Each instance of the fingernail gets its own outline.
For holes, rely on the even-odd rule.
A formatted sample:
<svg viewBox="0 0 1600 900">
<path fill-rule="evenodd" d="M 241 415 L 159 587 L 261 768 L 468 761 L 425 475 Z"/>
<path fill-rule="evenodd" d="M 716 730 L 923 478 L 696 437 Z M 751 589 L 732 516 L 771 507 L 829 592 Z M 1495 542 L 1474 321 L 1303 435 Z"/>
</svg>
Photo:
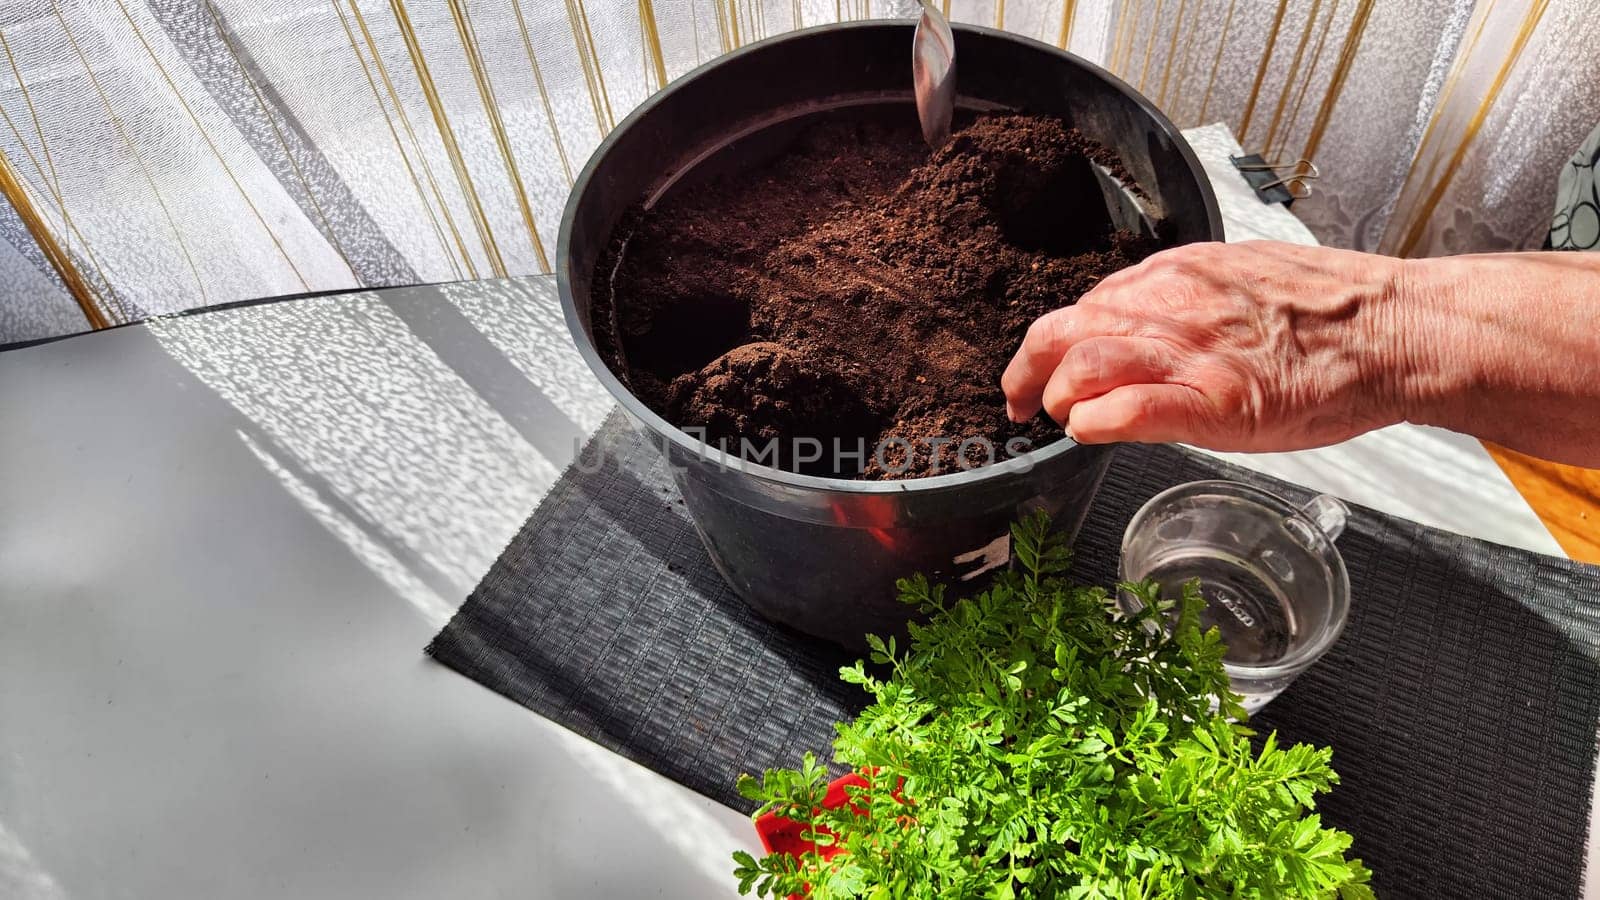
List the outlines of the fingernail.
<svg viewBox="0 0 1600 900">
<path fill-rule="evenodd" d="M 1063 428 L 1065 436 L 1067 439 L 1077 443 L 1077 440 L 1072 431 L 1069 424 Z"/>
</svg>

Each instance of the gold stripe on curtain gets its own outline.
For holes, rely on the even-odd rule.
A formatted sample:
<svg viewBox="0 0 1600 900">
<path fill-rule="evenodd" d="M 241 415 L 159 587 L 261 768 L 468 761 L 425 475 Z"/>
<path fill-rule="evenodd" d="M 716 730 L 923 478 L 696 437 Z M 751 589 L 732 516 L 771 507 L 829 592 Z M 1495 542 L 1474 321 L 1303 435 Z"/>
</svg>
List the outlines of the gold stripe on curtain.
<svg viewBox="0 0 1600 900">
<path fill-rule="evenodd" d="M 1171 35 L 1156 104 L 1163 109 L 1167 109 L 1167 93 L 1175 61 L 1178 57 L 1178 42 L 1189 0 L 1181 0 L 1171 31 Z M 1192 45 L 1195 28 L 1201 10 L 1196 8 L 1196 22 L 1191 24 L 1186 43 L 1185 56 Z M 1174 95 L 1173 107 L 1177 106 L 1177 96 Z"/>
<path fill-rule="evenodd" d="M 1162 88 L 1155 93 L 1155 106 L 1166 107 L 1166 85 L 1173 80 L 1173 63 L 1178 57 L 1178 32 L 1184 29 L 1184 14 L 1189 8 L 1189 0 L 1178 0 L 1178 16 L 1174 16 L 1171 38 L 1166 43 L 1166 61 L 1162 68 Z"/>
<path fill-rule="evenodd" d="M 1222 56 L 1227 45 L 1236 6 L 1238 0 L 1229 0 L 1210 73 L 1200 109 L 1197 117 L 1199 124 L 1210 124 L 1206 120 L 1206 113 L 1211 100 Z"/>
<path fill-rule="evenodd" d="M 1257 70 L 1237 134 L 1238 140 L 1242 143 L 1246 141 L 1259 95 L 1274 53 L 1277 41 L 1288 6 L 1288 0 L 1279 0 L 1263 52 L 1258 64 Z"/>
<path fill-rule="evenodd" d="M 216 10 L 212 0 L 205 0 L 206 10 L 221 42 L 238 71 L 241 78 L 249 88 L 258 108 L 269 125 L 292 170 L 322 226 L 322 231 L 332 247 L 348 269 L 352 278 L 359 286 L 361 279 L 317 199 L 316 195 L 290 148 L 275 117 L 268 108 L 253 77 L 243 63 Z"/>
<path fill-rule="evenodd" d="M 1056 45 L 1063 49 L 1069 49 L 1071 35 L 1076 11 L 1076 0 L 1064 0 L 1060 29 Z"/>
<path fill-rule="evenodd" d="M 1440 95 L 1440 105 L 1436 107 L 1435 114 L 1431 115 L 1421 141 L 1422 145 L 1428 145 L 1432 135 L 1441 118 L 1439 114 L 1453 94 L 1463 74 L 1467 67 L 1466 63 L 1473 57 L 1484 33 L 1488 22 L 1495 10 L 1496 0 L 1488 0 L 1484 14 L 1473 31 L 1464 53 L 1458 55 L 1452 66 Z"/>
<path fill-rule="evenodd" d="M 109 323 L 96 302 L 95 294 L 60 245 L 29 197 L 8 156 L 0 151 L 0 191 L 11 204 L 28 231 L 79 307 L 90 327 L 97 330 L 107 327 Z"/>
<path fill-rule="evenodd" d="M 372 58 L 376 70 L 415 155 L 459 254 L 459 261 L 446 250 L 445 255 L 459 278 L 463 264 L 470 278 L 479 278 L 478 272 L 445 200 L 386 66 L 356 0 L 348 0 L 352 17 Z M 434 208 L 422 194 L 408 156 L 395 131 L 393 121 L 378 92 L 363 55 L 357 46 L 338 0 L 334 0 L 334 9 L 338 11 L 352 49 L 366 74 L 376 102 L 395 138 L 396 146 L 435 230 L 439 230 L 438 220 L 434 216 Z"/>
<path fill-rule="evenodd" d="M 1374 6 L 1374 0 L 1360 0 L 1355 12 L 1328 86 L 1302 153 L 1300 157 L 1314 160 L 1357 53 Z"/>
<path fill-rule="evenodd" d="M 406 9 L 404 0 L 389 0 L 389 4 L 411 61 L 413 69 L 433 118 L 439 136 L 456 178 L 459 189 L 466 200 L 481 247 L 487 257 L 492 274 L 503 278 L 507 273 L 497 242 L 460 148 L 456 134 L 448 116 Z"/>
<path fill-rule="evenodd" d="M 1271 147 L 1282 120 L 1292 86 L 1298 77 L 1301 63 L 1321 5 L 1321 0 L 1313 0 L 1312 5 L 1302 29 L 1301 34 L 1277 100 L 1266 136 L 1262 143 L 1262 147 Z"/>
<path fill-rule="evenodd" d="M 1289 139 L 1289 135 L 1294 123 L 1298 122 L 1303 103 L 1316 72 L 1342 0 L 1333 0 L 1306 70 L 1305 75 L 1296 91 L 1293 105 L 1287 120 L 1287 125 L 1276 148 L 1268 148 L 1273 159 L 1281 159 Z"/>
<path fill-rule="evenodd" d="M 562 169 L 567 184 L 570 188 L 574 181 L 573 171 L 561 136 L 553 106 L 532 43 L 519 0 L 510 0 L 510 5 L 517 23 L 520 37 L 528 60 L 530 70 Z M 659 38 L 655 49 L 659 52 Z M 641 0 L 643 4 L 649 0 Z M 654 27 L 652 12 L 652 28 Z"/>
<path fill-rule="evenodd" d="M 1471 145 L 1478 134 L 1490 110 L 1498 99 L 1510 74 L 1549 6 L 1550 0 L 1534 0 L 1522 19 L 1509 51 L 1502 61 L 1487 91 L 1481 99 L 1437 180 L 1417 210 L 1411 217 L 1397 251 L 1398 256 L 1409 256 L 1414 251 L 1432 220 L 1433 214 Z"/>
<path fill-rule="evenodd" d="M 1145 45 L 1145 55 L 1138 82 L 1138 87 L 1141 93 L 1146 91 L 1147 78 L 1151 65 L 1157 40 L 1157 31 L 1163 20 L 1162 12 L 1165 0 L 1156 0 L 1156 4 L 1152 18 L 1152 26 L 1146 36 Z"/>
<path fill-rule="evenodd" d="M 1119 14 L 1117 20 L 1117 40 L 1107 67 L 1127 81 L 1127 72 L 1134 45 L 1134 36 L 1142 4 L 1141 0 L 1129 0 L 1119 6 Z"/>
<path fill-rule="evenodd" d="M 599 65 L 594 41 L 582 0 L 565 0 L 565 6 L 575 45 L 593 110 L 597 127 L 602 138 L 614 127 L 615 121 L 603 75 Z"/>
<path fill-rule="evenodd" d="M 208 302 L 206 287 L 183 234 L 146 161 L 130 137 L 122 119 L 115 109 L 104 87 L 59 7 L 52 5 L 52 10 L 77 58 L 83 66 L 85 74 L 106 112 L 108 120 L 139 169 L 172 233 L 185 262 L 195 281 L 202 303 Z"/>
<path fill-rule="evenodd" d="M 305 290 L 310 290 L 310 285 L 293 259 L 284 247 L 281 239 L 265 218 L 212 138 L 180 91 L 132 16 L 123 0 L 116 0 L 118 8 L 148 58 L 169 89 L 220 166 L 293 274 Z"/>
<path fill-rule="evenodd" d="M 665 64 L 665 60 L 652 0 L 638 0 L 638 13 L 656 80 L 656 88 L 659 89 L 666 86 L 668 79 Z M 797 2 L 794 10 L 796 27 L 799 21 L 799 10 Z"/>
<path fill-rule="evenodd" d="M 67 235 L 67 245 L 58 258 L 40 243 L 40 250 L 53 265 L 92 329 L 106 327 L 109 312 L 117 312 L 126 320 L 127 312 L 111 293 L 112 303 L 106 303 L 111 284 L 92 246 L 83 236 L 71 216 L 61 187 L 59 173 L 30 91 L 4 34 L 0 30 L 0 44 L 29 116 L 41 153 L 35 154 L 27 139 L 10 115 L 0 106 L 0 114 L 33 167 L 39 181 L 54 200 Z M 16 189 L 6 191 L 5 195 L 38 243 L 38 239 L 29 220 L 31 215 L 38 227 L 48 227 L 27 194 L 25 179 L 12 167 L 7 183 Z M 77 239 L 100 281 L 97 286 L 82 278 L 71 258 L 72 237 Z M 57 259 L 76 275 L 82 291 L 73 288 L 74 282 L 57 267 Z M 4 163 L 8 168 L 12 165 L 7 158 Z M 44 161 L 42 166 L 39 157 L 42 153 Z M 101 305 L 109 308 L 102 313 Z"/>
<path fill-rule="evenodd" d="M 1399 200 L 1403 204 L 1413 187 L 1432 183 L 1442 158 L 1438 153 L 1429 154 L 1434 148 L 1433 135 L 1445 117 L 1454 107 L 1452 101 L 1456 89 L 1470 61 L 1474 59 L 1480 42 L 1488 23 L 1495 13 L 1496 0 L 1489 0 L 1479 10 L 1477 23 L 1463 53 L 1459 53 L 1453 62 L 1417 148 L 1416 153 L 1401 189 Z M 1431 155 L 1425 173 L 1418 177 L 1417 170 L 1422 161 Z"/>
<path fill-rule="evenodd" d="M 476 33 L 466 4 L 461 0 L 448 0 L 454 23 L 472 73 L 482 106 L 504 166 L 508 181 L 513 191 L 539 265 L 545 271 L 550 270 L 550 264 L 536 226 L 524 184 L 513 153 L 510 140 L 501 115 L 491 79 L 480 50 Z"/>
</svg>

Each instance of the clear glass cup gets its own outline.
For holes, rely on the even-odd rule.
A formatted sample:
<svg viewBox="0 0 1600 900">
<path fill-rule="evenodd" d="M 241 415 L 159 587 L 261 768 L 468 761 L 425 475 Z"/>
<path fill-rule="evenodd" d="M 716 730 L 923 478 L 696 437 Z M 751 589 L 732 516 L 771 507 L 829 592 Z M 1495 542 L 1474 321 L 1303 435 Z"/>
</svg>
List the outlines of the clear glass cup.
<svg viewBox="0 0 1600 900">
<path fill-rule="evenodd" d="M 1248 484 L 1218 480 L 1191 482 L 1167 490 L 1148 501 L 1129 521 L 1121 548 L 1121 578 L 1126 581 L 1153 580 L 1160 585 L 1162 598 L 1177 599 L 1186 581 L 1197 578 L 1207 606 L 1202 615 L 1203 628 L 1217 627 L 1227 648 L 1224 663 L 1234 691 L 1242 695 L 1244 710 L 1254 714 L 1331 648 L 1347 622 L 1350 598 L 1346 568 L 1333 540 L 1343 531 L 1349 509 L 1333 496 L 1320 495 L 1302 507 Z M 1120 599 L 1125 609 L 1138 602 L 1124 591 Z"/>
</svg>

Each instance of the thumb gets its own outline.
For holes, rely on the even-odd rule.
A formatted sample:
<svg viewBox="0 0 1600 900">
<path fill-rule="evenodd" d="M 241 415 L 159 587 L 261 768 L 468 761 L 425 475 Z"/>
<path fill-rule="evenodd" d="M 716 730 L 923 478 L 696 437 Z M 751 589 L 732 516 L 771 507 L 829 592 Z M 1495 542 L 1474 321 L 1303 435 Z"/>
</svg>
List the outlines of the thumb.
<svg viewBox="0 0 1600 900">
<path fill-rule="evenodd" d="M 1074 440 L 1086 444 L 1121 442 L 1161 443 L 1166 442 L 1204 443 L 1207 403 L 1203 396 L 1187 386 L 1170 384 L 1138 384 L 1118 387 L 1100 396 L 1072 404 L 1066 429 Z"/>
</svg>

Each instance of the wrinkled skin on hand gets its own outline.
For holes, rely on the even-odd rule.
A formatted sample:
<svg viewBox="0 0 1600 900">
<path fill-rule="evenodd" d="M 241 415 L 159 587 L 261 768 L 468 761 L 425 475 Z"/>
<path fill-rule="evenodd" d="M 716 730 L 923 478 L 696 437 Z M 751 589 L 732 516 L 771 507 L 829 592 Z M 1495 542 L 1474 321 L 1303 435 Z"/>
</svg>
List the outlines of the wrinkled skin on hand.
<svg viewBox="0 0 1600 900">
<path fill-rule="evenodd" d="M 1402 419 L 1401 403 L 1387 388 L 1384 373 L 1400 365 L 1389 322 L 1401 266 L 1400 260 L 1352 252 L 1272 242 L 1193 244 L 1165 251 L 1105 279 L 1074 306 L 1051 312 L 1034 323 L 1001 380 L 1012 419 L 1022 421 L 1043 410 L 1083 443 L 1181 441 L 1219 450 L 1260 451 L 1326 445 Z"/>
</svg>

